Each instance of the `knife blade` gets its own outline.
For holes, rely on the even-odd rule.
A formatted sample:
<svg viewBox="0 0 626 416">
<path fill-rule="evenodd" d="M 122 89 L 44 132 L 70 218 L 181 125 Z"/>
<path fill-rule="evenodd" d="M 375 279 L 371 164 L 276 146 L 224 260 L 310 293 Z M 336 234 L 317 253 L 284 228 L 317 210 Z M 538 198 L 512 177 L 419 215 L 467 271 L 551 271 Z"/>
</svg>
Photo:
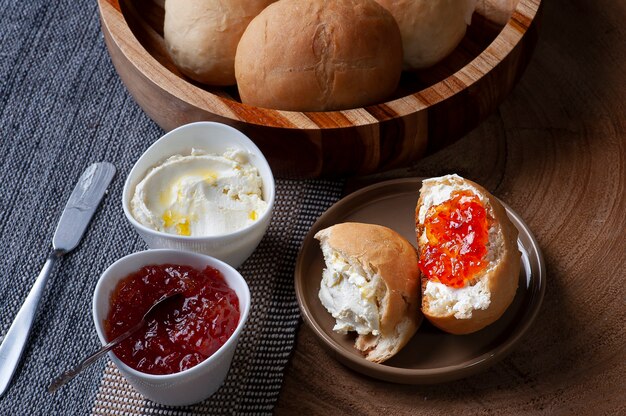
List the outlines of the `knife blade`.
<svg viewBox="0 0 626 416">
<path fill-rule="evenodd" d="M 96 209 L 115 173 L 115 169 L 112 164 L 105 162 L 91 164 L 83 173 L 70 196 L 65 208 L 58 223 L 53 239 L 53 249 L 58 250 L 71 251 L 78 245 Z"/>
<path fill-rule="evenodd" d="M 6 392 L 25 348 L 29 335 L 45 285 L 57 259 L 74 249 L 80 241 L 87 227 L 115 173 L 115 169 L 112 164 L 105 162 L 91 164 L 82 174 L 67 203 L 57 226 L 53 239 L 53 248 L 33 286 L 0 345 L 0 398 Z"/>
</svg>

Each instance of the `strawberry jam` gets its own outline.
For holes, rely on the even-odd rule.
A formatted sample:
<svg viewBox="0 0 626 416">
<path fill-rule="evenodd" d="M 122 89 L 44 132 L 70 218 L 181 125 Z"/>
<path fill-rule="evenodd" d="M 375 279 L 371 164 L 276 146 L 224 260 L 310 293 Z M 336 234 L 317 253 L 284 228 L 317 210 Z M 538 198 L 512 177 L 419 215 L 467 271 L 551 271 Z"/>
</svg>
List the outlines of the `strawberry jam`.
<svg viewBox="0 0 626 416">
<path fill-rule="evenodd" d="M 104 327 L 107 339 L 113 339 L 141 320 L 143 316 L 154 303 L 166 294 L 181 292 L 185 296 L 157 314 L 140 330 L 123 342 L 113 350 L 119 359 L 136 370 L 151 374 L 169 374 L 179 372 L 193 367 L 215 353 L 228 339 L 237 327 L 240 315 L 238 296 L 226 283 L 221 273 L 215 269 L 207 266 L 203 271 L 186 266 L 166 264 L 146 266 L 122 279 L 115 288 L 110 300 L 110 309 Z"/>
<path fill-rule="evenodd" d="M 485 259 L 489 237 L 490 220 L 484 207 L 478 197 L 469 191 L 459 191 L 452 193 L 451 198 L 438 205 L 430 207 L 426 214 L 424 226 L 428 243 L 422 246 L 420 253 L 419 267 L 428 279 L 456 288 L 464 287 L 468 283 L 472 282 L 474 276 L 485 268 L 488 263 Z"/>
</svg>

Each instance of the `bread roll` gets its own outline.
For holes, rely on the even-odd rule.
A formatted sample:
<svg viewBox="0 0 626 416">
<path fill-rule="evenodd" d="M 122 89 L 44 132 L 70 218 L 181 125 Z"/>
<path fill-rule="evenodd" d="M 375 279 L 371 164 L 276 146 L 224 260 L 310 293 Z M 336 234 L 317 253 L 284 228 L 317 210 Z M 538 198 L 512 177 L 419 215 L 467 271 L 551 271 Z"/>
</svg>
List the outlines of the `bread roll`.
<svg viewBox="0 0 626 416">
<path fill-rule="evenodd" d="M 490 20 L 498 24 L 503 25 L 507 23 L 520 0 L 477 0 L 476 12 Z"/>
<path fill-rule="evenodd" d="M 395 355 L 415 333 L 422 319 L 419 310 L 420 289 L 416 250 L 408 241 L 391 229 L 377 225 L 358 223 L 341 223 L 320 231 L 314 237 L 320 241 L 326 264 L 319 294 L 321 302 L 336 320 L 335 331 L 341 333 L 355 331 L 359 334 L 354 345 L 370 361 L 380 363 Z"/>
<path fill-rule="evenodd" d="M 402 52 L 400 32 L 392 16 L 373 0 L 282 0 L 269 6 L 252 21 L 244 33 L 237 48 L 235 70 L 240 96 L 243 103 L 273 109 L 300 111 L 323 111 L 355 108 L 384 101 L 395 89 L 401 76 Z"/>
<path fill-rule="evenodd" d="M 166 47 L 174 63 L 182 73 L 195 80 L 205 84 L 225 86 L 235 84 L 234 61 L 237 45 L 246 27 L 252 19 L 274 0 L 165 0 L 164 36 Z"/>
<path fill-rule="evenodd" d="M 422 277 L 422 311 L 425 317 L 438 328 L 453 334 L 465 334 L 477 331 L 498 320 L 514 299 L 518 284 L 521 254 L 517 245 L 518 232 L 500 202 L 479 185 L 455 175 L 448 175 L 423 181 L 416 210 L 416 227 Z"/>
<path fill-rule="evenodd" d="M 471 16 L 474 12 L 476 0 L 375 0 L 390 11 L 398 23 L 402 37 L 404 56 L 404 69 L 410 70 L 430 67 L 444 58 L 453 51 L 465 35 L 467 25 L 471 23 Z"/>
</svg>

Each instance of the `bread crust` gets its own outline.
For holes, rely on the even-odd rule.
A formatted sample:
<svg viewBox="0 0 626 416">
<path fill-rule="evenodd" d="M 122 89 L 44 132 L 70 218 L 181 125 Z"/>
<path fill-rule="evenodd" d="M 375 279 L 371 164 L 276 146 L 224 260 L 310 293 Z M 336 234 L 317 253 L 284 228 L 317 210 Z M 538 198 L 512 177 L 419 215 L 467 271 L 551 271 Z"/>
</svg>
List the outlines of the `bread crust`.
<svg viewBox="0 0 626 416">
<path fill-rule="evenodd" d="M 190 78 L 205 84 L 223 86 L 235 84 L 234 60 L 237 46 L 242 35 L 250 21 L 268 5 L 276 0 L 165 0 L 164 39 L 168 53 L 179 70 Z"/>
<path fill-rule="evenodd" d="M 450 54 L 457 46 L 465 35 L 467 26 L 474 10 L 475 0 L 375 0 L 392 13 L 397 22 L 401 32 L 403 47 L 403 68 L 409 70 L 419 69 L 432 66 Z"/>
<path fill-rule="evenodd" d="M 502 237 L 502 246 L 497 266 L 477 279 L 485 281 L 491 295 L 491 300 L 487 309 L 473 309 L 471 319 L 457 319 L 452 311 L 446 314 L 438 314 L 430 309 L 428 297 L 424 295 L 428 279 L 421 271 L 422 311 L 425 317 L 435 326 L 446 332 L 454 334 L 468 334 L 482 329 L 498 320 L 513 301 L 518 286 L 521 256 L 517 243 L 518 231 L 508 217 L 504 208 L 497 198 L 492 195 L 481 186 L 470 180 L 459 178 L 466 184 L 474 188 L 475 192 L 483 196 L 486 202 L 485 206 L 499 226 Z M 423 185 L 416 208 L 415 216 L 418 245 L 418 252 L 421 251 L 420 237 L 424 231 L 424 226 L 419 220 L 419 211 L 423 204 L 423 192 L 425 185 Z M 454 185 L 448 182 L 448 186 Z"/>
<path fill-rule="evenodd" d="M 373 0 L 282 0 L 267 7 L 249 24 L 238 45 L 235 61 L 235 71 L 240 96 L 243 103 L 272 109 L 296 111 L 325 111 L 355 108 L 384 101 L 396 88 L 400 79 L 402 63 L 402 47 L 399 29 L 391 14 Z"/>
<path fill-rule="evenodd" d="M 501 25 L 505 25 L 511 17 L 513 12 L 520 0 L 477 0 L 476 12 L 494 22 Z"/>
<path fill-rule="evenodd" d="M 407 240 L 391 229 L 379 225 L 349 222 L 335 225 L 320 231 L 315 236 L 322 245 L 327 244 L 345 258 L 360 265 L 365 271 L 369 270 L 381 277 L 386 287 L 385 294 L 379 301 L 380 325 L 380 335 L 358 335 L 354 346 L 363 352 L 368 360 L 374 362 L 382 362 L 392 357 L 407 343 L 417 330 L 422 318 L 419 308 L 420 300 L 420 283 L 416 249 Z"/>
</svg>

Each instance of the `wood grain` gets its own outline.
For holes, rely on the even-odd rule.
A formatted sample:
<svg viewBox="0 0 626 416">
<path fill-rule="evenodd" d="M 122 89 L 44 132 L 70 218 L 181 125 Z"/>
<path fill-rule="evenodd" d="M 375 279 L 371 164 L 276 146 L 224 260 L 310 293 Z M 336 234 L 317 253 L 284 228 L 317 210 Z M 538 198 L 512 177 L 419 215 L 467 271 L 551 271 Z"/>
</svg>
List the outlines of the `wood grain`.
<svg viewBox="0 0 626 416">
<path fill-rule="evenodd" d="M 150 117 L 167 131 L 191 121 L 210 120 L 230 124 L 250 136 L 265 154 L 276 175 L 282 177 L 308 177 L 371 173 L 409 165 L 424 155 L 445 147 L 464 135 L 493 112 L 514 86 L 525 69 L 536 42 L 541 0 L 522 0 L 510 23 L 502 28 L 475 14 L 465 37 L 453 53 L 434 67 L 414 73 L 405 73 L 397 90 L 388 102 L 364 108 L 343 111 L 310 113 L 287 112 L 248 106 L 240 103 L 236 87 L 222 88 L 205 86 L 185 78 L 174 66 L 166 51 L 163 38 L 163 0 L 98 0 L 103 32 L 113 63 L 129 91 Z"/>
<path fill-rule="evenodd" d="M 348 191 L 374 181 L 402 176 L 431 176 L 455 172 L 480 182 L 518 211 L 534 232 L 547 262 L 547 292 L 538 319 L 515 352 L 486 372 L 454 383 L 429 386 L 406 386 L 389 384 L 364 377 L 335 362 L 320 346 L 307 326 L 302 326 L 275 413 L 279 415 L 298 414 L 369 415 L 518 415 L 625 415 L 626 409 L 626 81 L 626 34 L 623 23 L 626 18 L 626 2 L 611 1 L 555 0 L 547 3 L 537 50 L 524 77 L 494 115 L 462 140 L 406 169 L 354 179 L 349 183 Z"/>
</svg>

